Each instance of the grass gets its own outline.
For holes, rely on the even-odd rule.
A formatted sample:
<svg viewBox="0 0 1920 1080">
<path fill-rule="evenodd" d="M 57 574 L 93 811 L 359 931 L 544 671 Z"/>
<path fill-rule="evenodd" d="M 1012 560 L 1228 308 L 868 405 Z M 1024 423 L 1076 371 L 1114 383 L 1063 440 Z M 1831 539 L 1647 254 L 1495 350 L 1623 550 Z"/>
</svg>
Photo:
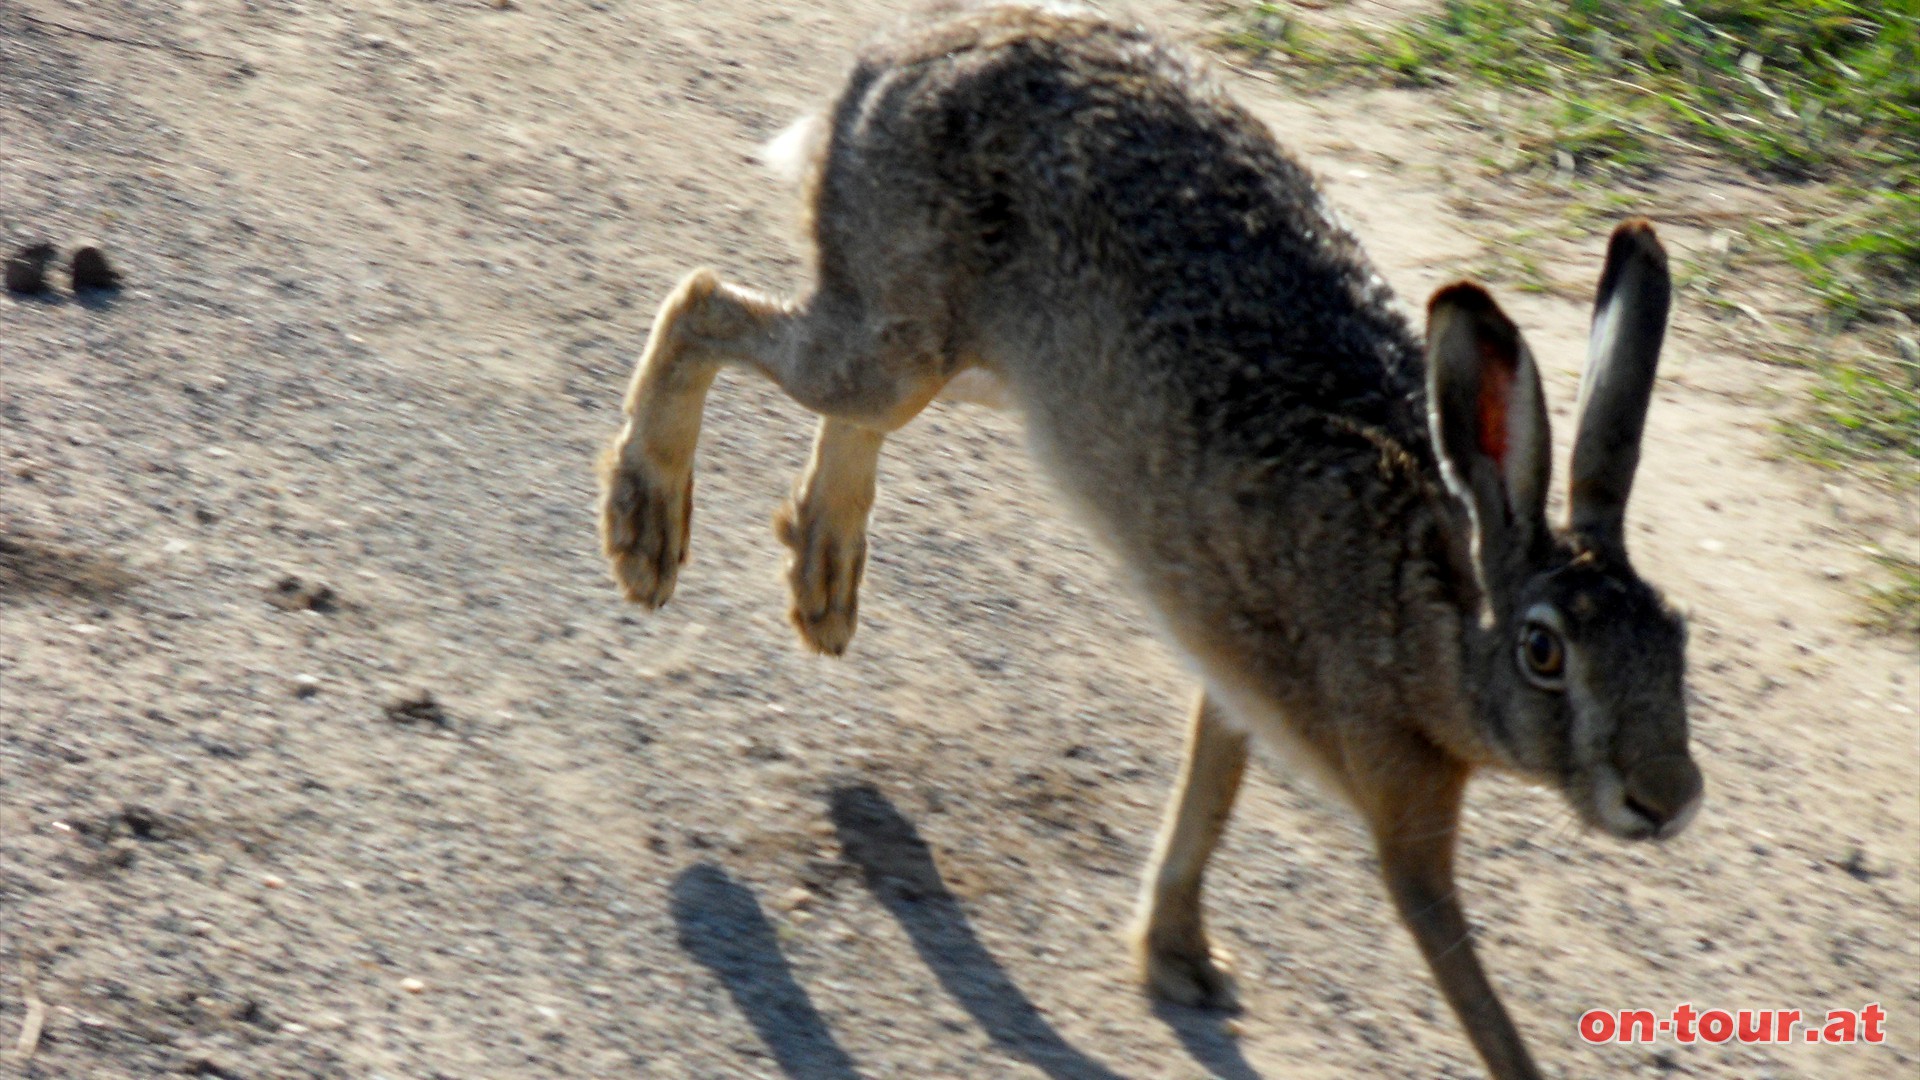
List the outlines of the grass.
<svg viewBox="0 0 1920 1080">
<path fill-rule="evenodd" d="M 1890 581 L 1873 589 L 1869 598 L 1870 612 L 1869 625 L 1911 637 L 1920 637 L 1920 560 L 1891 555 L 1881 555 L 1877 559 L 1889 573 Z"/>
<path fill-rule="evenodd" d="M 1796 270 L 1822 305 L 1817 325 L 1775 349 L 1817 373 L 1811 399 L 1786 433 L 1792 452 L 1822 465 L 1865 472 L 1908 494 L 1920 489 L 1920 155 L 1920 0 L 1566 0 L 1447 0 L 1439 10 L 1387 30 L 1313 26 L 1286 3 L 1253 4 L 1226 41 L 1309 83 L 1364 81 L 1449 88 L 1465 103 L 1473 86 L 1499 95 L 1500 171 L 1617 181 L 1653 177 L 1680 160 L 1726 163 L 1767 179 L 1796 185 L 1797 220 L 1744 230 L 1743 246 Z M 1880 606 L 1891 605 L 1900 627 L 1920 620 L 1920 567 L 1903 562 Z M 1538 268 L 1514 267 L 1524 287 L 1538 287 Z"/>
<path fill-rule="evenodd" d="M 1464 269 L 1471 276 L 1505 281 L 1520 292 L 1551 293 L 1559 291 L 1534 255 L 1529 254 L 1528 242 L 1541 234 L 1538 230 L 1522 228 L 1513 230 L 1502 238 L 1503 242 L 1489 247 L 1482 257 Z"/>
<path fill-rule="evenodd" d="M 1566 151 L 1580 161 L 1647 167 L 1672 148 L 1712 150 L 1759 171 L 1797 179 L 1827 178 L 1861 163 L 1903 173 L 1911 185 L 1920 143 L 1920 0 L 1856 3 L 1845 0 L 1570 0 L 1449 0 L 1440 11 L 1393 30 L 1314 32 L 1288 16 L 1282 4 L 1257 4 L 1249 29 L 1232 37 L 1235 44 L 1292 57 L 1307 67 L 1375 74 L 1406 85 L 1446 85 L 1468 80 L 1550 95 L 1558 120 L 1539 152 Z"/>
</svg>

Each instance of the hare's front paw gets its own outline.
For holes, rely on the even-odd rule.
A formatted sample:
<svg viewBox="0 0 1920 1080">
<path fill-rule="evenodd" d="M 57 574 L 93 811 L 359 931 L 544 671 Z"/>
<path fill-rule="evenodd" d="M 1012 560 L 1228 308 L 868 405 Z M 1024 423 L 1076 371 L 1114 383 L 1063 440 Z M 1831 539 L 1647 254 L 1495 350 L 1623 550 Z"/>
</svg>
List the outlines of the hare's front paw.
<svg viewBox="0 0 1920 1080">
<path fill-rule="evenodd" d="M 601 539 L 604 552 L 610 562 L 613 575 L 627 599 L 653 609 L 665 604 L 674 591 L 678 568 L 687 558 L 692 492 L 691 468 L 663 469 L 648 462 L 642 454 L 623 455 L 623 443 L 613 445 L 602 461 Z"/>
<path fill-rule="evenodd" d="M 787 568 L 791 599 L 789 618 L 805 644 L 814 651 L 835 656 L 844 653 L 857 626 L 858 594 L 867 554 L 865 512 L 834 514 L 809 500 L 788 502 L 775 517 L 775 534 L 789 549 Z"/>
<path fill-rule="evenodd" d="M 1138 943 L 1141 976 L 1149 993 L 1156 998 L 1184 1006 L 1237 1012 L 1238 1004 L 1229 956 L 1223 951 L 1211 949 L 1203 937 L 1179 947 L 1155 942 L 1149 934 Z"/>
</svg>

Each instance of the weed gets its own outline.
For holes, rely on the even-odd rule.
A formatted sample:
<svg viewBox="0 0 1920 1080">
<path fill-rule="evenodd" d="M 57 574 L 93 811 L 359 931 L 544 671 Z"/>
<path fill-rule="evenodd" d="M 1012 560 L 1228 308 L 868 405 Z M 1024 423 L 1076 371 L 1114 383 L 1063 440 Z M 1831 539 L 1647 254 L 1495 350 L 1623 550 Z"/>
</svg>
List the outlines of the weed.
<svg viewBox="0 0 1920 1080">
<path fill-rule="evenodd" d="M 1911 637 L 1920 637 L 1920 560 L 1883 553 L 1875 558 L 1889 573 L 1889 582 L 1872 590 L 1869 600 L 1871 614 L 1868 624 Z"/>
<path fill-rule="evenodd" d="M 1652 164 L 1665 144 L 1714 149 L 1760 171 L 1796 179 L 1826 178 L 1859 162 L 1909 172 L 1920 153 L 1920 2 L 1908 0 L 1872 5 L 1836 0 L 1712 0 L 1683 4 L 1666 0 L 1449 0 L 1440 11 L 1383 33 L 1362 30 L 1310 31 L 1284 16 L 1278 4 L 1259 4 L 1246 28 L 1228 37 L 1230 45 L 1289 57 L 1302 67 L 1349 78 L 1381 77 L 1407 85 L 1449 84 L 1466 79 L 1550 95 L 1555 104 L 1557 137 L 1545 148 L 1630 166 Z M 1276 37 L 1261 31 L 1284 27 Z"/>
<path fill-rule="evenodd" d="M 1368 80 L 1422 86 L 1475 82 L 1508 91 L 1499 125 L 1503 171 L 1550 170 L 1565 181 L 1577 173 L 1647 176 L 1678 156 L 1710 155 L 1772 178 L 1806 185 L 1798 221 L 1753 230 L 1750 239 L 1801 274 L 1827 311 L 1821 345 L 1804 349 L 1817 376 L 1812 403 L 1790 434 L 1796 453 L 1829 466 L 1858 465 L 1911 491 L 1920 482 L 1920 198 L 1920 0 L 1686 0 L 1448 0 L 1440 10 L 1389 30 L 1311 28 L 1274 3 L 1258 3 L 1226 44 L 1274 59 L 1309 82 Z M 1539 269 L 1507 255 L 1490 266 L 1526 287 L 1543 287 Z M 1713 303 L 1742 306 L 1712 294 Z"/>
</svg>

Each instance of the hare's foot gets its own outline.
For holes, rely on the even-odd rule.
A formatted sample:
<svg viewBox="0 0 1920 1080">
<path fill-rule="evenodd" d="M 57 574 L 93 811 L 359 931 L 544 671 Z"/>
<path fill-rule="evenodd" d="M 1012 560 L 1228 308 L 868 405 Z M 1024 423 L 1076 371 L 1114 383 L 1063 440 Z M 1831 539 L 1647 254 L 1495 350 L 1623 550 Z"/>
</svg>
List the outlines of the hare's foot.
<svg viewBox="0 0 1920 1080">
<path fill-rule="evenodd" d="M 866 560 L 867 547 L 864 511 L 850 523 L 845 516 L 822 513 L 818 503 L 796 499 L 784 506 L 775 519 L 775 534 L 789 549 L 787 571 L 791 600 L 788 617 L 808 648 L 835 657 L 845 651 L 857 626 L 858 592 Z"/>
<path fill-rule="evenodd" d="M 672 596 L 679 566 L 686 561 L 692 501 L 692 468 L 663 468 L 647 460 L 644 454 L 627 452 L 628 442 L 625 436 L 607 450 L 602 460 L 601 540 L 615 579 L 629 601 L 657 609 Z"/>
<path fill-rule="evenodd" d="M 1142 980 L 1151 996 L 1183 1006 L 1230 1011 L 1238 1009 L 1230 957 L 1224 951 L 1210 948 L 1203 934 L 1182 935 L 1179 939 L 1155 934 L 1149 930 L 1139 934 L 1136 940 L 1136 950 Z"/>
<path fill-rule="evenodd" d="M 1140 942 L 1140 980 L 1146 983 L 1146 992 L 1165 1001 L 1198 1009 L 1220 1009 L 1227 1012 L 1238 1009 L 1231 959 L 1225 952 L 1208 946 L 1204 937 L 1190 945 L 1157 944 L 1149 936 Z"/>
</svg>

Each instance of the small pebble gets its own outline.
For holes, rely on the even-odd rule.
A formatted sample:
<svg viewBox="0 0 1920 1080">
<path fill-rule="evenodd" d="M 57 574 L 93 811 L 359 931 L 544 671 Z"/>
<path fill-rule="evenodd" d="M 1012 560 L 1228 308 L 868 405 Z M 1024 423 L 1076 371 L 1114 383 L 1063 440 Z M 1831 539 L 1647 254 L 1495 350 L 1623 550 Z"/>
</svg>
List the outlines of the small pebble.
<svg viewBox="0 0 1920 1080">
<path fill-rule="evenodd" d="M 402 990 L 410 994 L 420 994 L 425 991 L 426 985 L 421 979 L 409 977 L 402 980 L 399 985 Z"/>
<path fill-rule="evenodd" d="M 389 721 L 402 724 L 425 723 L 444 729 L 452 728 L 452 720 L 448 713 L 429 691 L 423 689 L 410 696 L 389 703 L 385 708 L 385 715 Z"/>
<path fill-rule="evenodd" d="M 333 612 L 339 606 L 336 591 L 324 583 L 304 580 L 296 575 L 285 575 L 266 590 L 269 604 L 286 611 L 311 611 L 324 614 Z"/>
<path fill-rule="evenodd" d="M 273 890 L 279 890 L 284 888 L 286 884 L 285 880 L 281 876 L 269 874 L 262 878 L 262 884 L 265 888 Z"/>
<path fill-rule="evenodd" d="M 120 276 L 111 266 L 100 247 L 90 244 L 79 248 L 73 253 L 70 264 L 72 287 L 76 292 L 88 290 L 109 290 L 119 288 Z"/>
<path fill-rule="evenodd" d="M 1853 847 L 1845 860 L 1836 864 L 1856 880 L 1864 882 L 1870 881 L 1877 877 L 1891 876 L 1889 872 L 1870 863 L 1868 856 L 1862 848 Z"/>
<path fill-rule="evenodd" d="M 320 686 L 320 680 L 317 676 L 310 674 L 299 674 L 292 679 L 294 696 L 298 698 L 309 698 L 314 696 L 318 693 Z"/>
</svg>

